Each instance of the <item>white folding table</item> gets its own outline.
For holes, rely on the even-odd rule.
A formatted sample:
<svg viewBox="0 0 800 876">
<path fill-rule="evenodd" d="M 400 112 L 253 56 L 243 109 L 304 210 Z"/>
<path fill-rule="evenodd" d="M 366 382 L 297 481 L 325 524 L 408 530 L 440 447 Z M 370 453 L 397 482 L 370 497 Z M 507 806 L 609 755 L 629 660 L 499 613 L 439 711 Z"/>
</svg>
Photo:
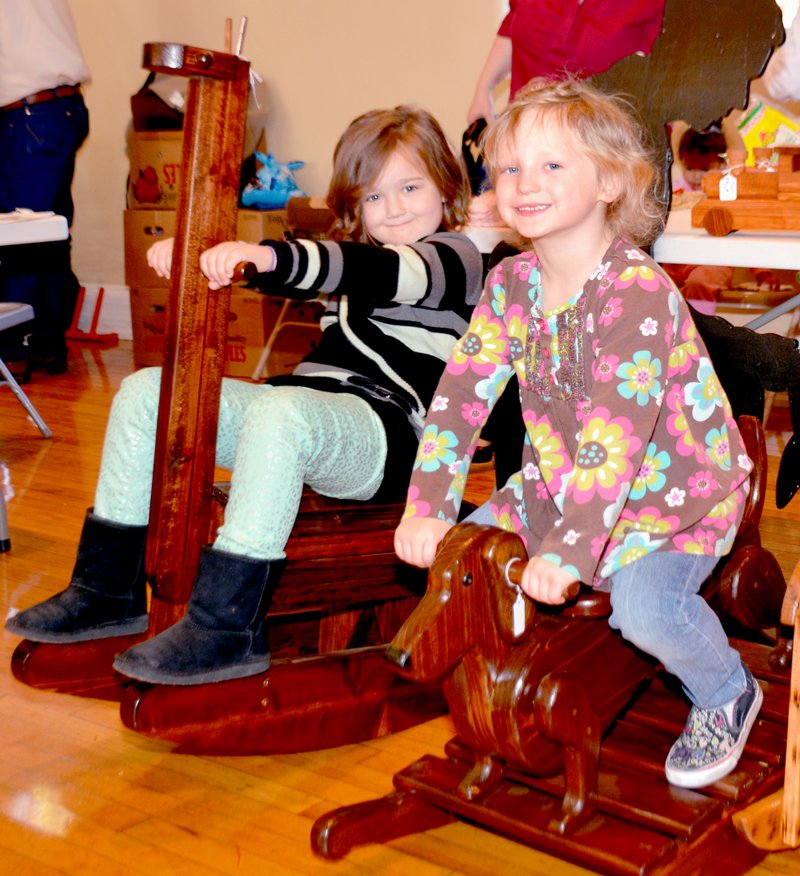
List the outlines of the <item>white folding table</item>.
<svg viewBox="0 0 800 876">
<path fill-rule="evenodd" d="M 735 231 L 724 237 L 711 236 L 704 228 L 691 227 L 691 209 L 677 209 L 670 212 L 664 233 L 654 242 L 652 251 L 656 261 L 666 263 L 794 270 L 800 272 L 800 233 L 785 231 Z M 800 293 L 760 315 L 746 324 L 748 328 L 755 329 L 800 306 Z"/>
<path fill-rule="evenodd" d="M 0 246 L 19 245 L 55 241 L 67 239 L 69 233 L 66 218 L 51 212 L 42 213 L 25 210 L 18 210 L 12 213 L 0 213 Z M 0 387 L 8 385 L 44 437 L 49 438 L 53 434 L 3 361 L 0 357 Z M 28 304 L 12 302 L 0 302 L 0 331 L 32 320 L 34 316 L 33 308 Z M 4 495 L 0 488 L 0 552 L 9 550 L 10 543 Z M 0 270 L 2 270 L 2 251 L 0 251 Z"/>
</svg>

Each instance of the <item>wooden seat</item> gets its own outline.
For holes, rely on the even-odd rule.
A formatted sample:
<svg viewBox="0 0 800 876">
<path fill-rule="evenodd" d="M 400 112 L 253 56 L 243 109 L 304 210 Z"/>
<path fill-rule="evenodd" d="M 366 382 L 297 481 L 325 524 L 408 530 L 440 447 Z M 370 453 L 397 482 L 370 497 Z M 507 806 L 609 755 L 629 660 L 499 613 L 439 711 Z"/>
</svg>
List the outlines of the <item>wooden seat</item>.
<svg viewBox="0 0 800 876">
<path fill-rule="evenodd" d="M 346 744 L 397 731 L 447 710 L 438 679 L 421 688 L 394 674 L 385 658 L 385 648 L 418 603 L 425 589 L 425 573 L 400 563 L 393 549 L 393 534 L 404 509 L 403 503 L 366 503 L 328 499 L 306 489 L 295 526 L 286 548 L 287 564 L 266 618 L 273 664 L 267 673 L 234 681 L 186 688 L 129 684 L 122 691 L 120 711 L 124 725 L 145 735 L 167 741 L 186 753 L 245 754 L 287 752 Z M 228 485 L 215 486 L 221 515 Z"/>
</svg>

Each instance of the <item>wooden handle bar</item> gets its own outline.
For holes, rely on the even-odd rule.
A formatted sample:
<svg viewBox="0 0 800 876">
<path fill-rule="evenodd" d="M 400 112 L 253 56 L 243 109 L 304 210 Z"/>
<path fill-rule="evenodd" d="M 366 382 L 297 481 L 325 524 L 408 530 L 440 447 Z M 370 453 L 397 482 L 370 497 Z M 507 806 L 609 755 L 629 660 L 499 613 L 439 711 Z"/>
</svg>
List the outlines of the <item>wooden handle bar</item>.
<svg viewBox="0 0 800 876">
<path fill-rule="evenodd" d="M 506 580 L 510 586 L 520 587 L 525 564 L 517 558 L 509 562 L 506 567 L 505 572 Z M 580 582 L 572 582 L 561 594 L 566 602 L 576 598 L 580 591 Z"/>
<path fill-rule="evenodd" d="M 250 262 L 241 262 L 236 265 L 232 278 L 231 285 L 236 286 L 241 286 L 251 284 L 257 273 L 257 269 L 254 263 Z"/>
</svg>

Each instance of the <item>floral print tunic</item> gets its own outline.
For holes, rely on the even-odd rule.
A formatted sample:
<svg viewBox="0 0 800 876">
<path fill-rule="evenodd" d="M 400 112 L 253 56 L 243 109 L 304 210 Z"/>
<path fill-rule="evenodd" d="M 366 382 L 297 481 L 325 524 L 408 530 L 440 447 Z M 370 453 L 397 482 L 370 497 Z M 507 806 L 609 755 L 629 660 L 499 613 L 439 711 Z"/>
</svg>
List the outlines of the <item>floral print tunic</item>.
<svg viewBox="0 0 800 876">
<path fill-rule="evenodd" d="M 578 579 L 597 588 L 622 567 L 655 550 L 722 556 L 729 551 L 742 516 L 751 465 L 728 402 L 684 301 L 661 268 L 639 248 L 618 237 L 586 284 L 564 306 L 543 313 L 539 266 L 534 251 L 505 259 L 490 273 L 466 334 L 457 342 L 433 400 L 412 475 L 405 517 L 431 516 L 455 523 L 476 441 L 491 408 L 513 372 L 518 376 L 526 432 L 522 469 L 490 497 L 490 507 L 497 526 L 520 534 L 530 556 L 537 554 L 570 571 Z"/>
</svg>

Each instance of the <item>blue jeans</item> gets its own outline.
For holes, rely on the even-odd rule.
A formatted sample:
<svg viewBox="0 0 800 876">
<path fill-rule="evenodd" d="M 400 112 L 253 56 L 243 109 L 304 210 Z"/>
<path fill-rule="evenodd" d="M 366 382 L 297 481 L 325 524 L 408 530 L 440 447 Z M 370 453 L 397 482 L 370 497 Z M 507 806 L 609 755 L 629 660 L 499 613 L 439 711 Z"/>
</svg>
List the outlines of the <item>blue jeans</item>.
<svg viewBox="0 0 800 876">
<path fill-rule="evenodd" d="M 746 680 L 740 654 L 729 645 L 727 636 L 718 617 L 698 591 L 713 570 L 719 558 L 666 552 L 655 552 L 639 559 L 613 576 L 611 580 L 611 602 L 613 610 L 608 625 L 620 631 L 624 638 L 660 661 L 668 671 L 679 679 L 693 704 L 705 709 L 719 707 L 738 696 L 745 688 Z"/>
<path fill-rule="evenodd" d="M 88 114 L 81 94 L 0 113 L 0 212 L 10 212 L 19 207 L 40 211 L 51 210 L 66 217 L 69 225 L 75 213 L 71 192 L 76 152 L 88 134 Z M 67 355 L 64 334 L 70 324 L 77 297 L 79 285 L 71 267 L 70 241 L 3 248 L 0 276 L 0 300 L 32 304 L 35 312 L 31 341 L 32 351 L 44 357 Z"/>
<path fill-rule="evenodd" d="M 656 552 L 643 557 L 616 573 L 611 579 L 611 602 L 613 610 L 608 624 L 620 632 L 624 638 L 662 663 L 666 670 L 678 678 L 693 704 L 705 709 L 716 708 L 730 701 L 745 690 L 746 680 L 740 654 L 729 645 L 728 638 L 718 617 L 698 591 L 715 567 L 719 558 L 666 552 Z M 496 526 L 487 502 L 466 518 L 468 522 Z"/>
</svg>

